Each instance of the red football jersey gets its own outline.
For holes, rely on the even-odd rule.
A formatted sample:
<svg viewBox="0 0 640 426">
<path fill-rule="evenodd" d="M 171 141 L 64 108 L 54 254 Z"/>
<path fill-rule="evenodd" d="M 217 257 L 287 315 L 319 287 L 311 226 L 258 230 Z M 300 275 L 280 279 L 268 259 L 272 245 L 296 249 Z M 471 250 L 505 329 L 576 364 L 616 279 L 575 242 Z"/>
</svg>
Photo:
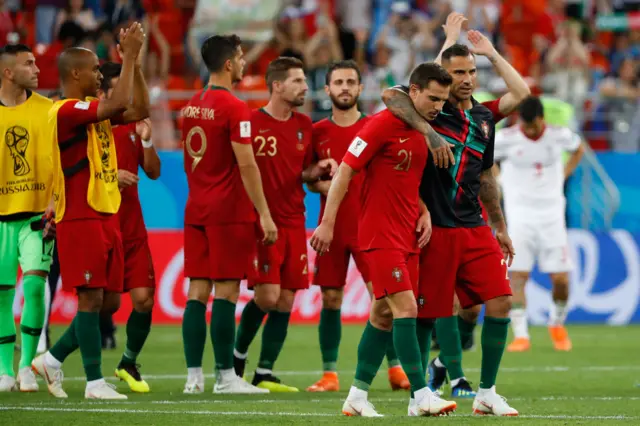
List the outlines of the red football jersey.
<svg viewBox="0 0 640 426">
<path fill-rule="evenodd" d="M 139 166 L 142 166 L 144 162 L 144 149 L 136 132 L 136 123 L 112 127 L 116 148 L 118 167 L 119 170 L 125 170 L 138 175 Z M 118 212 L 121 232 L 123 241 L 128 241 L 147 238 L 147 233 L 144 222 L 138 194 L 138 185 L 134 185 L 122 189 L 121 194 L 122 199 L 120 208 Z"/>
<path fill-rule="evenodd" d="M 253 110 L 251 117 L 251 124 L 253 131 L 253 146 L 257 163 L 260 169 L 265 194 L 273 220 L 279 227 L 294 227 L 305 226 L 305 209 L 304 200 L 305 192 L 303 188 L 302 173 L 312 162 L 313 158 L 311 143 L 313 125 L 310 118 L 300 113 L 294 112 L 287 121 L 281 121 L 272 117 L 263 109 Z"/>
<path fill-rule="evenodd" d="M 99 101 L 88 101 L 74 100 L 67 102 L 59 108 L 57 115 L 57 133 L 60 152 L 61 166 L 65 173 L 72 171 L 72 175 L 66 175 L 64 179 L 65 183 L 65 193 L 66 203 L 63 221 L 78 219 L 106 219 L 113 215 L 98 212 L 89 206 L 87 196 L 90 178 L 90 170 L 87 155 L 87 125 L 99 122 L 97 115 Z M 113 125 L 122 123 L 122 115 L 110 120 Z"/>
<path fill-rule="evenodd" d="M 342 160 L 356 171 L 366 170 L 362 196 L 362 209 L 359 224 L 359 245 L 361 250 L 380 249 L 396 249 L 415 253 L 419 252 L 417 241 L 416 225 L 419 214 L 419 188 L 428 155 L 428 151 L 424 136 L 385 110 L 373 116 L 352 142 Z"/>
<path fill-rule="evenodd" d="M 225 88 L 207 86 L 193 96 L 189 103 L 183 110 L 184 161 L 189 191 L 185 212 L 185 223 L 192 225 L 219 225 L 231 223 L 255 222 L 255 211 L 243 185 L 238 165 L 231 143 L 251 144 L 251 134 L 250 111 L 246 105 Z"/>
<path fill-rule="evenodd" d="M 320 159 L 332 158 L 340 164 L 351 142 L 370 119 L 363 114 L 357 122 L 348 127 L 339 126 L 329 118 L 320 121 L 314 124 L 312 144 L 315 158 Z M 337 216 L 334 231 L 335 238 L 348 243 L 357 244 L 358 221 L 360 214 L 361 191 L 364 180 L 364 171 L 355 176 L 350 183 L 349 190 L 342 202 Z M 326 203 L 326 197 L 321 194 L 321 206 L 318 223 L 322 220 Z"/>
</svg>

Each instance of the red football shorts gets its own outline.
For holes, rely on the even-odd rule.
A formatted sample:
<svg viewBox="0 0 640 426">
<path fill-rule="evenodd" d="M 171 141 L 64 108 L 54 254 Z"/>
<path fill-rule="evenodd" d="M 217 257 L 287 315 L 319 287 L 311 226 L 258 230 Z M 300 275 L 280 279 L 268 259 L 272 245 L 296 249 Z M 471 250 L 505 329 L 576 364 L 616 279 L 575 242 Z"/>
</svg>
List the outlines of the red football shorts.
<svg viewBox="0 0 640 426">
<path fill-rule="evenodd" d="M 260 239 L 258 243 L 258 277 L 249 281 L 249 288 L 262 284 L 279 284 L 283 289 L 296 290 L 308 289 L 309 283 L 306 229 L 302 227 L 296 228 L 288 228 L 280 227 L 278 231 L 278 239 L 273 245 L 267 246 L 263 245 Z M 259 234 L 263 233 L 260 229 Z"/>
<path fill-rule="evenodd" d="M 127 292 L 134 288 L 155 288 L 156 284 L 154 268 L 147 238 L 143 238 L 123 242 L 124 252 L 124 291 Z"/>
<path fill-rule="evenodd" d="M 240 280 L 255 276 L 256 270 L 256 235 L 254 223 L 241 223 L 237 224 L 213 225 L 209 226 L 185 225 L 184 236 L 184 247 L 185 259 L 184 272 L 186 277 L 197 279 L 208 279 L 217 281 L 232 280 Z"/>
<path fill-rule="evenodd" d="M 461 307 L 466 308 L 483 303 L 494 298 L 512 294 L 507 273 L 507 266 L 500 248 L 488 225 L 472 228 L 448 228 L 434 227 L 429 243 L 422 251 L 420 257 L 420 270 L 418 306 L 418 318 L 434 318 L 451 316 L 453 312 L 454 292 L 458 296 Z"/>
<path fill-rule="evenodd" d="M 401 250 L 389 249 L 375 249 L 363 252 L 366 261 L 370 269 L 370 274 L 374 295 L 377 300 L 393 294 L 405 291 L 411 291 L 415 294 L 417 290 L 418 280 L 418 276 L 419 258 L 418 254 L 408 253 Z"/>
<path fill-rule="evenodd" d="M 329 251 L 321 256 L 316 256 L 315 263 L 314 284 L 324 288 L 343 288 L 345 285 L 351 256 L 353 256 L 354 261 L 365 283 L 370 282 L 370 271 L 363 252 L 356 248 L 355 245 L 333 241 Z"/>
<path fill-rule="evenodd" d="M 64 221 L 57 224 L 57 246 L 59 258 L 63 289 L 70 292 L 78 288 L 101 288 L 107 291 L 119 293 L 123 291 L 124 269 L 124 259 L 122 241 L 117 217 L 115 215 L 105 219 L 84 219 Z"/>
</svg>

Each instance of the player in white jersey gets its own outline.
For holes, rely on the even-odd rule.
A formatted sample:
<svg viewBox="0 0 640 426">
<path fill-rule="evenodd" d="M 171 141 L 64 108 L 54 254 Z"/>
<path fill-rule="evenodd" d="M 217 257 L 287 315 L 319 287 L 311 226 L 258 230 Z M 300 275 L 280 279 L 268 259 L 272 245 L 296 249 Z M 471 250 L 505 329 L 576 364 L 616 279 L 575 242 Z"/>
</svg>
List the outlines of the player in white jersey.
<svg viewBox="0 0 640 426">
<path fill-rule="evenodd" d="M 584 147 L 579 136 L 567 128 L 545 125 L 542 102 L 536 97 L 530 97 L 520 105 L 520 124 L 497 132 L 495 139 L 495 160 L 500 162 L 500 171 L 508 229 L 514 245 L 516 255 L 510 269 L 513 294 L 513 307 L 510 313 L 515 339 L 506 349 L 512 353 L 530 350 L 530 339 L 527 326 L 525 286 L 536 259 L 541 272 L 550 274 L 553 287 L 553 303 L 549 319 L 549 331 L 556 350 L 571 351 L 571 342 L 564 326 L 567 313 L 567 303 L 569 292 L 569 273 L 572 268 L 572 261 L 568 252 L 568 241 L 565 214 L 564 182 L 573 173 L 583 155 Z M 567 163 L 563 160 L 565 151 L 572 153 Z"/>
</svg>

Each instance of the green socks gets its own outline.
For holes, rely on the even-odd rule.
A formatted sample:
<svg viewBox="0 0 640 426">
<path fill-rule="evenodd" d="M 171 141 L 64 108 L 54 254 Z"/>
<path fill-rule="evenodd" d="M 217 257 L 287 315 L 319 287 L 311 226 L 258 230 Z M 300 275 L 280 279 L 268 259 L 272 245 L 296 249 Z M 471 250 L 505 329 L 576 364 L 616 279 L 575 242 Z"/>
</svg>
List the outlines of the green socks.
<svg viewBox="0 0 640 426">
<path fill-rule="evenodd" d="M 244 306 L 245 307 L 242 313 L 235 344 L 236 351 L 242 354 L 246 354 L 248 352 L 249 346 L 255 337 L 261 325 L 266 313 L 260 309 L 253 299 Z"/>
<path fill-rule="evenodd" d="M 45 291 L 46 279 L 36 275 L 25 275 L 23 279 L 24 305 L 21 320 L 21 356 L 19 368 L 30 367 L 37 350 L 37 348 L 44 322 L 45 310 Z"/>
<path fill-rule="evenodd" d="M 15 378 L 15 373 L 13 369 L 14 354 L 14 350 L 16 339 L 16 332 L 13 314 L 13 304 L 15 293 L 15 288 L 7 288 L 5 289 L 0 289 L 0 376 L 7 375 Z"/>
<path fill-rule="evenodd" d="M 446 367 L 449 374 L 450 381 L 464 377 L 461 361 L 462 361 L 462 349 L 458 327 L 458 320 L 456 316 L 438 318 L 435 323 L 437 339 L 440 346 L 440 352 L 439 359 Z"/>
<path fill-rule="evenodd" d="M 358 357 L 356 371 L 353 386 L 364 391 L 368 391 L 371 384 L 377 373 L 384 358 L 386 349 L 389 343 L 392 339 L 391 332 L 386 331 L 375 328 L 369 321 L 367 323 L 358 346 Z"/>
<path fill-rule="evenodd" d="M 76 317 L 75 328 L 77 339 L 79 344 L 87 381 L 93 381 L 103 378 L 101 371 L 101 335 L 99 325 L 99 312 L 82 312 L 78 311 Z"/>
<path fill-rule="evenodd" d="M 508 331 L 508 326 L 510 322 L 510 318 L 497 318 L 485 316 L 482 330 L 481 341 L 482 351 L 481 374 L 479 387 L 483 389 L 489 389 L 495 385 L 496 380 L 502 356 L 504 352 Z"/>
<path fill-rule="evenodd" d="M 287 333 L 291 313 L 287 312 L 271 311 L 268 316 L 267 320 L 265 324 L 262 336 L 262 343 L 260 357 L 258 364 L 258 368 L 267 369 L 273 369 L 273 366 L 279 355 L 283 346 Z"/>
<path fill-rule="evenodd" d="M 397 318 L 393 320 L 393 341 L 403 369 L 407 375 L 413 392 L 424 388 L 427 386 L 418 343 L 416 325 L 416 318 Z"/>
<path fill-rule="evenodd" d="M 426 378 L 429 359 L 429 354 L 431 343 L 432 333 L 434 326 L 434 321 L 429 319 L 422 319 L 418 318 L 416 322 L 417 338 L 421 356 L 421 360 L 422 364 L 423 372 Z"/>
<path fill-rule="evenodd" d="M 137 312 L 136 310 L 132 310 L 126 325 L 127 340 L 125 350 L 121 362 L 123 364 L 135 364 L 138 356 L 150 332 L 152 319 L 152 312 Z"/>
<path fill-rule="evenodd" d="M 210 333 L 214 352 L 216 370 L 226 370 L 233 369 L 233 348 L 235 337 L 235 316 L 236 304 L 224 299 L 214 299 L 211 317 Z"/>
<path fill-rule="evenodd" d="M 392 336 L 386 349 L 386 355 L 388 366 L 388 368 L 391 368 L 400 365 L 400 362 L 398 358 L 393 340 L 393 328 L 391 331 L 391 336 Z"/>
<path fill-rule="evenodd" d="M 340 309 L 336 310 L 323 308 L 320 313 L 319 334 L 319 340 L 322 357 L 323 367 L 323 372 L 335 372 L 337 368 L 337 362 L 340 342 L 341 340 L 341 313 Z"/>
<path fill-rule="evenodd" d="M 79 347 L 78 340 L 76 336 L 76 330 L 77 316 L 76 316 L 65 332 L 58 340 L 54 345 L 49 351 L 53 357 L 57 360 L 62 363 L 65 359 Z"/>
<path fill-rule="evenodd" d="M 477 323 L 474 322 L 472 323 L 466 321 L 460 316 L 458 316 L 458 327 L 460 335 L 461 343 L 461 347 L 463 348 L 467 347 L 467 345 L 472 338 Z"/>
<path fill-rule="evenodd" d="M 196 300 L 189 300 L 186 305 L 183 317 L 182 332 L 184 349 L 187 368 L 193 368 L 202 367 L 202 361 L 206 339 L 206 305 Z"/>
</svg>

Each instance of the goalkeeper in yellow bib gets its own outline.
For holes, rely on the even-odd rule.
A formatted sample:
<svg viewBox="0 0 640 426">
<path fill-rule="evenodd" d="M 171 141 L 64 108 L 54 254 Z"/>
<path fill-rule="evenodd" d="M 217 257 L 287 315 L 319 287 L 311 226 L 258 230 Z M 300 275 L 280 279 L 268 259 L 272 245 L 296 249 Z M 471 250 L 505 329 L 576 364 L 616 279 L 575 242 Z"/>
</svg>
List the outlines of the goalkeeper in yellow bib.
<svg viewBox="0 0 640 426">
<path fill-rule="evenodd" d="M 20 45 L 8 45 L 0 50 L 0 263 L 0 392 L 19 390 L 25 392 L 38 391 L 38 384 L 30 367 L 35 354 L 45 315 L 45 285 L 52 258 L 53 242 L 53 229 L 49 220 L 53 210 L 53 205 L 49 206 L 52 197 L 53 155 L 53 142 L 48 128 L 47 117 L 52 101 L 33 92 L 37 88 L 39 70 L 36 65 L 34 56 L 27 46 Z M 20 322 L 21 352 L 17 380 L 14 369 L 14 351 L 16 340 L 16 330 L 12 309 L 19 265 L 23 273 L 24 305 Z"/>
<path fill-rule="evenodd" d="M 97 100 L 96 96 L 102 81 L 98 59 L 94 53 L 82 48 L 70 48 L 61 53 L 58 64 L 64 100 L 55 103 L 49 114 L 50 129 L 58 155 L 54 155 L 54 188 L 57 229 L 57 245 L 64 291 L 76 292 L 78 300 L 78 311 L 69 328 L 48 352 L 34 359 L 31 366 L 47 383 L 50 393 L 59 398 L 68 397 L 62 388 L 62 362 L 79 347 L 86 376 L 85 399 L 115 400 L 128 399 L 103 379 L 101 368 L 101 342 L 99 324 L 99 313 L 117 311 L 124 280 L 124 255 L 117 214 L 121 201 L 117 177 L 118 169 L 115 145 L 111 125 L 142 120 L 148 116 L 148 108 L 140 102 L 139 90 L 147 85 L 134 85 L 135 80 L 141 78 L 141 73 L 135 63 L 145 37 L 140 24 L 136 22 L 120 34 L 120 43 L 123 53 L 122 71 L 109 99 Z"/>
</svg>

